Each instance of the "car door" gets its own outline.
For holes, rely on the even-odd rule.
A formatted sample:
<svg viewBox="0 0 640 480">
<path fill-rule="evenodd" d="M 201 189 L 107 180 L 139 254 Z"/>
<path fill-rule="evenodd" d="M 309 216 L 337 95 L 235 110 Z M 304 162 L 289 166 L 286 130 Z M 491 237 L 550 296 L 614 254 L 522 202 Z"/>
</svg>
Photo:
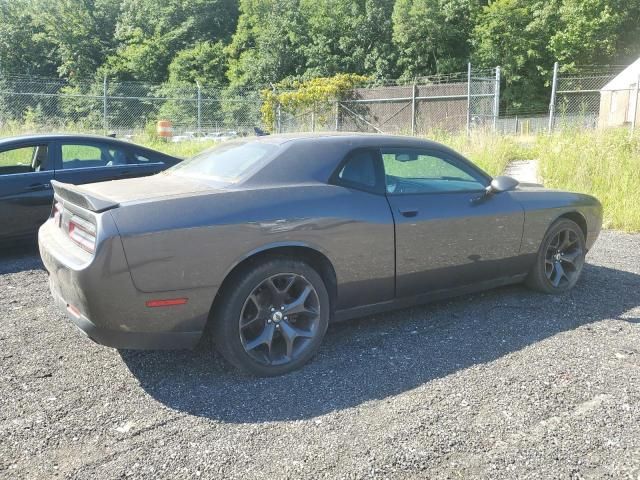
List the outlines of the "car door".
<svg viewBox="0 0 640 480">
<path fill-rule="evenodd" d="M 5 239 L 9 238 L 35 235 L 39 226 L 47 219 L 50 213 L 53 195 L 50 182 L 54 174 L 52 167 L 53 163 L 49 156 L 50 150 L 47 142 L 29 142 L 14 144 L 0 149 L 0 238 Z"/>
<path fill-rule="evenodd" d="M 513 275 L 519 271 L 517 258 L 520 249 L 524 219 L 523 207 L 508 192 L 492 195 L 485 195 L 490 178 L 463 159 L 448 151 L 399 148 L 386 148 L 381 151 L 385 171 L 386 193 L 395 220 L 396 238 L 396 294 L 400 297 L 453 288 Z"/>
<path fill-rule="evenodd" d="M 56 142 L 57 161 L 55 175 L 55 179 L 62 182 L 76 184 L 92 183 L 96 182 L 126 178 L 130 175 L 131 171 L 128 159 L 129 153 L 127 148 L 107 142 L 79 139 L 70 139 Z"/>
</svg>

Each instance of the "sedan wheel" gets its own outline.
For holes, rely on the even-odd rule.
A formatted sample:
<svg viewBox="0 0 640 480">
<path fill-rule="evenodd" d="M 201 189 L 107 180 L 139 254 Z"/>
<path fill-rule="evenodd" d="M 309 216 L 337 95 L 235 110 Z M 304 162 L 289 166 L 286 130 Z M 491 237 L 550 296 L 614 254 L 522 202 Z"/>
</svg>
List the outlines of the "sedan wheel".
<svg viewBox="0 0 640 480">
<path fill-rule="evenodd" d="M 302 366 L 317 352 L 327 328 L 329 316 L 329 297 L 323 281 L 319 274 L 304 262 L 281 258 L 276 258 L 236 273 L 223 292 L 214 316 L 213 339 L 217 349 L 229 363 L 246 372 L 262 376 L 268 376 L 286 373 Z"/>
<path fill-rule="evenodd" d="M 584 234 L 580 227 L 573 221 L 566 219 L 561 219 L 552 225 L 544 238 L 534 267 L 527 278 L 527 284 L 531 287 L 546 293 L 563 293 L 572 288 L 578 280 L 584 265 L 586 252 Z"/>
</svg>

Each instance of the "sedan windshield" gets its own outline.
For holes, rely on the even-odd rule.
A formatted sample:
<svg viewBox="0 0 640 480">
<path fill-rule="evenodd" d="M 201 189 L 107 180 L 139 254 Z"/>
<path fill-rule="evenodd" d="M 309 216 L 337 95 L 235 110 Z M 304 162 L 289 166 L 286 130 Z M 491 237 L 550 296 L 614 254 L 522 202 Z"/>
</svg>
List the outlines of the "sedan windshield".
<svg viewBox="0 0 640 480">
<path fill-rule="evenodd" d="M 255 171 L 265 164 L 273 152 L 279 147 L 273 144 L 252 141 L 239 143 L 234 142 L 215 147 L 182 162 L 168 170 L 170 174 L 189 176 L 205 177 L 225 183 L 235 183 L 251 171 Z"/>
</svg>

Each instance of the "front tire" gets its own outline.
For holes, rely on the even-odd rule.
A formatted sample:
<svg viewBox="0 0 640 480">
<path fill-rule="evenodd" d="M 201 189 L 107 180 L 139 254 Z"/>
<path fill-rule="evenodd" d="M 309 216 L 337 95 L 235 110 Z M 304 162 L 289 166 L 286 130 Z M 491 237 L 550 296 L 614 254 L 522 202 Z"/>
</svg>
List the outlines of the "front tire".
<svg viewBox="0 0 640 480">
<path fill-rule="evenodd" d="M 213 339 L 216 350 L 231 364 L 244 372 L 259 376 L 272 376 L 284 374 L 299 368 L 317 353 L 328 326 L 330 305 L 329 298 L 324 282 L 318 273 L 305 262 L 286 258 L 273 258 L 236 273 L 223 293 L 213 319 Z"/>
<path fill-rule="evenodd" d="M 568 219 L 560 219 L 551 225 L 542 242 L 533 268 L 525 281 L 529 287 L 547 294 L 560 294 L 568 291 L 574 287 L 578 280 L 585 262 L 586 251 L 584 234 L 581 228 L 574 222 Z"/>
</svg>

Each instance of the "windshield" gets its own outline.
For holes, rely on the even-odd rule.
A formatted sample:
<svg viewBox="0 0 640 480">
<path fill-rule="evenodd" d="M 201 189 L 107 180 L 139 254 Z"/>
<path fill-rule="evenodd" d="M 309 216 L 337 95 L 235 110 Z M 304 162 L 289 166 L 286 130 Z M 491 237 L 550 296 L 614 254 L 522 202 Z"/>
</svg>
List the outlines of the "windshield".
<svg viewBox="0 0 640 480">
<path fill-rule="evenodd" d="M 240 143 L 234 142 L 215 147 L 182 162 L 171 168 L 167 172 L 178 175 L 208 177 L 221 182 L 234 183 L 251 170 L 255 170 L 264 164 L 267 159 L 278 147 L 277 145 L 256 141 Z"/>
</svg>

